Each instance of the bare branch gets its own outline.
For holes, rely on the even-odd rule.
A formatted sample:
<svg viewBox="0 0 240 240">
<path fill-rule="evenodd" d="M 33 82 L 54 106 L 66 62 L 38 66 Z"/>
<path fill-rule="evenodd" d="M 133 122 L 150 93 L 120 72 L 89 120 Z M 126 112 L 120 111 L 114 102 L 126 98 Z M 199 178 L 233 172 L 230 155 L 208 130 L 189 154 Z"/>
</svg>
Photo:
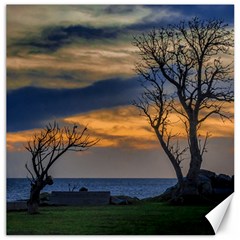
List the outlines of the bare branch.
<svg viewBox="0 0 240 240">
<path fill-rule="evenodd" d="M 202 156 L 206 149 L 208 134 L 201 148 L 198 137 L 198 132 L 201 126 L 201 123 L 214 114 L 218 115 L 223 119 L 230 119 L 230 116 L 224 112 L 222 107 L 225 102 L 230 103 L 234 100 L 233 95 L 233 63 L 224 63 L 222 56 L 229 55 L 232 59 L 232 52 L 234 44 L 234 40 L 233 31 L 221 20 L 202 20 L 194 18 L 187 22 L 183 21 L 177 24 L 161 28 L 158 30 L 154 29 L 148 33 L 144 33 L 134 39 L 133 43 L 138 49 L 140 60 L 136 67 L 136 72 L 140 75 L 142 86 L 144 91 L 141 97 L 134 104 L 147 119 L 154 130 L 158 138 L 161 145 L 175 169 L 176 173 L 179 170 L 176 164 L 180 163 L 182 154 L 187 152 L 187 147 L 181 151 L 177 142 L 174 148 L 170 141 L 173 137 L 166 130 L 171 126 L 170 113 L 174 113 L 181 119 L 187 134 L 187 138 L 191 160 L 188 177 L 195 181 L 202 162 Z"/>
<path fill-rule="evenodd" d="M 34 172 L 31 172 L 27 164 L 25 166 L 27 170 L 31 175 L 33 181 L 46 178 L 48 176 L 48 172 L 50 168 L 65 152 L 70 151 L 74 151 L 74 152 L 86 150 L 98 143 L 99 139 L 90 139 L 90 137 L 87 133 L 87 127 L 82 128 L 75 124 L 71 127 L 66 127 L 60 128 L 58 124 L 55 121 L 53 124 L 49 123 L 45 128 L 38 133 L 33 134 L 33 140 L 28 142 L 26 148 L 32 156 L 31 164 Z"/>
<path fill-rule="evenodd" d="M 199 140 L 199 143 L 201 154 L 202 157 L 204 153 L 208 151 L 207 150 L 206 148 L 207 142 L 208 140 L 211 135 L 208 131 L 207 133 L 204 140 L 203 145 L 202 147 L 201 144 L 201 140 Z"/>
</svg>

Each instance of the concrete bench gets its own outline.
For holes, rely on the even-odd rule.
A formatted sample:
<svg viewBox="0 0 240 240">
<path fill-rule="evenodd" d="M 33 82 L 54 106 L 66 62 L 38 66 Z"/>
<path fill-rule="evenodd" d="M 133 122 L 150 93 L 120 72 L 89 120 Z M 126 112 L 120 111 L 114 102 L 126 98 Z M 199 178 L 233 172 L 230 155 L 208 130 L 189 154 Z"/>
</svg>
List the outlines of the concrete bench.
<svg viewBox="0 0 240 240">
<path fill-rule="evenodd" d="M 50 196 L 49 200 L 50 204 L 59 205 L 81 206 L 92 205 L 108 205 L 110 201 L 110 192 L 106 191 L 107 192 L 97 191 L 87 191 L 73 192 L 53 191 Z"/>
</svg>

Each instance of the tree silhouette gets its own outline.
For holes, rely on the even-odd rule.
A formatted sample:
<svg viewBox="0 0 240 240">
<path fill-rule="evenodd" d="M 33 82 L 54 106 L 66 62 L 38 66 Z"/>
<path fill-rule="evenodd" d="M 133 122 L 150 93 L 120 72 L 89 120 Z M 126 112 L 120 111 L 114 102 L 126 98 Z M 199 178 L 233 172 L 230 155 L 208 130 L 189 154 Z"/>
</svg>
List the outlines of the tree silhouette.
<svg viewBox="0 0 240 240">
<path fill-rule="evenodd" d="M 89 134 L 87 134 L 87 127 L 82 128 L 75 124 L 71 127 L 64 127 L 60 128 L 58 124 L 55 122 L 52 124 L 50 123 L 43 129 L 38 133 L 34 134 L 33 139 L 27 143 L 26 149 L 31 153 L 31 161 L 28 166 L 27 162 L 25 166 L 31 177 L 32 178 L 27 178 L 30 180 L 31 184 L 30 198 L 28 202 L 28 212 L 31 214 L 38 212 L 38 208 L 40 196 L 40 191 L 47 185 L 52 185 L 53 181 L 52 177 L 48 174 L 50 169 L 53 165 L 62 155 L 68 151 L 76 151 L 74 152 L 84 151 L 95 145 L 99 140 L 97 139 L 91 140 Z"/>
<path fill-rule="evenodd" d="M 233 102 L 233 63 L 226 63 L 222 60 L 223 56 L 231 55 L 233 44 L 233 31 L 229 29 L 227 25 L 220 20 L 201 20 L 195 18 L 188 22 L 183 21 L 178 24 L 165 27 L 142 34 L 134 38 L 133 44 L 137 47 L 140 59 L 136 66 L 137 73 L 141 76 L 141 80 L 144 91 L 141 97 L 134 103 L 148 119 L 157 136 L 160 143 L 172 164 L 178 178 L 180 189 L 187 194 L 199 194 L 198 189 L 198 177 L 209 134 L 207 134 L 203 143 L 201 143 L 198 132 L 203 122 L 212 115 L 217 115 L 223 118 L 230 118 L 230 115 L 224 111 L 224 104 Z M 181 120 L 186 130 L 188 141 L 188 148 L 181 149 L 178 143 L 174 145 L 172 142 L 173 138 L 178 136 L 171 134 L 169 128 L 172 123 L 169 117 L 170 113 L 177 114 Z M 190 154 L 190 164 L 186 179 L 184 182 L 180 166 L 183 156 L 188 151 Z"/>
</svg>

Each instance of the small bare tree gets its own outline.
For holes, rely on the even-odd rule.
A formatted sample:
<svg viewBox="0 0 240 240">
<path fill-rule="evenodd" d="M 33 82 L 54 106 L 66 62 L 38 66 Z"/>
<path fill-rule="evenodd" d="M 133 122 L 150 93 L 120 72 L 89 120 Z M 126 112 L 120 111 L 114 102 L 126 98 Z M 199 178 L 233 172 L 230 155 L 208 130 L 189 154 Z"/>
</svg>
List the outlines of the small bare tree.
<svg viewBox="0 0 240 240">
<path fill-rule="evenodd" d="M 178 156 L 181 156 L 182 152 L 178 147 L 175 151 L 175 155 L 171 150 L 172 148 L 168 143 L 173 136 L 167 134 L 166 127 L 169 123 L 168 112 L 173 112 L 179 116 L 184 124 L 187 133 L 190 157 L 190 164 L 187 176 L 186 191 L 193 194 L 198 194 L 198 177 L 204 153 L 206 148 L 206 141 L 209 135 L 207 135 L 205 140 L 201 147 L 198 131 L 204 121 L 213 115 L 217 115 L 221 117 L 229 119 L 230 115 L 224 111 L 224 104 L 233 102 L 233 62 L 227 63 L 222 60 L 222 56 L 231 55 L 233 44 L 233 31 L 229 29 L 227 25 L 220 20 L 210 20 L 204 21 L 195 18 L 187 23 L 183 21 L 178 24 L 152 31 L 134 38 L 134 45 L 138 48 L 139 52 L 140 60 L 136 67 L 137 71 L 145 81 L 145 92 L 140 100 L 135 105 L 146 115 L 155 131 L 162 146 L 173 165 L 179 180 L 179 167 L 177 166 Z M 154 118 L 150 113 L 149 107 L 156 110 L 157 114 Z"/>
<path fill-rule="evenodd" d="M 53 124 L 49 124 L 43 129 L 38 133 L 34 134 L 33 139 L 27 143 L 26 149 L 31 153 L 31 161 L 28 166 L 27 162 L 25 166 L 31 177 L 27 179 L 29 179 L 31 183 L 30 198 L 28 201 L 28 212 L 31 214 L 37 213 L 39 204 L 40 196 L 40 191 L 47 185 L 53 185 L 53 179 L 49 174 L 49 170 L 53 165 L 62 155 L 68 151 L 73 151 L 77 152 L 86 150 L 91 147 L 95 145 L 100 140 L 96 139 L 92 140 L 87 132 L 87 127 L 81 128 L 75 124 L 71 127 L 64 127 L 60 128 L 58 124 L 55 121 Z"/>
</svg>

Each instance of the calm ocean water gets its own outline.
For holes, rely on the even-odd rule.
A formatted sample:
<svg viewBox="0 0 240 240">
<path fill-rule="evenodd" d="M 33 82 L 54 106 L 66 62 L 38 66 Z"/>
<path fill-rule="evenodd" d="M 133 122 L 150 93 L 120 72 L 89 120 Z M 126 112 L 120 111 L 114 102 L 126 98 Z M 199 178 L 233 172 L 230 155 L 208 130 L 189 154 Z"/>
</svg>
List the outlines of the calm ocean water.
<svg viewBox="0 0 240 240">
<path fill-rule="evenodd" d="M 177 180 L 175 179 L 134 179 L 130 178 L 126 179 L 112 179 L 107 178 L 105 179 L 101 178 L 83 179 L 59 178 L 54 180 L 54 184 L 51 186 L 46 186 L 43 190 L 43 192 L 60 191 L 67 191 L 72 190 L 75 186 L 75 191 L 77 191 L 82 187 L 86 187 L 90 191 L 110 191 L 112 195 L 125 195 L 133 197 L 136 197 L 140 199 L 156 196 L 164 192 L 167 188 L 172 186 L 176 184 Z M 7 180 L 7 201 L 11 201 L 27 199 L 29 196 L 30 184 L 27 179 L 20 179 L 12 178 Z"/>
</svg>

